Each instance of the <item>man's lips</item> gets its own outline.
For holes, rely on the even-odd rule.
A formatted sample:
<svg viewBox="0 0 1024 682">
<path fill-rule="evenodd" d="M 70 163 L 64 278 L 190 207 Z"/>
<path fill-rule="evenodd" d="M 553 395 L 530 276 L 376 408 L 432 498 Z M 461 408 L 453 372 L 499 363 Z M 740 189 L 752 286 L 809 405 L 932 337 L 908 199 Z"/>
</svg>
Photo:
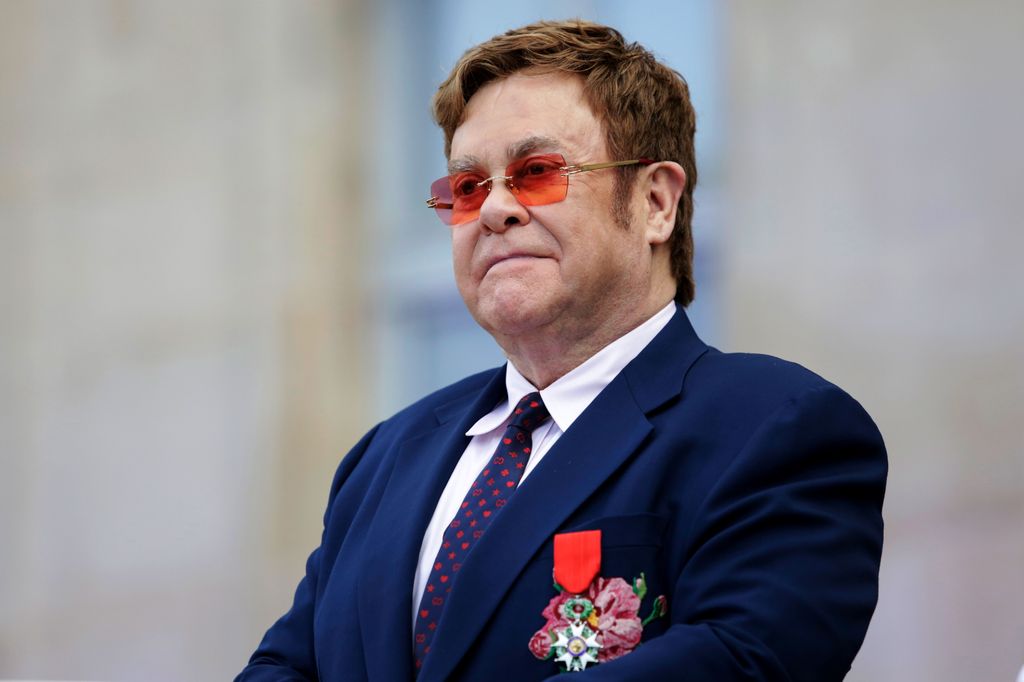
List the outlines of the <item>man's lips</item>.
<svg viewBox="0 0 1024 682">
<path fill-rule="evenodd" d="M 485 261 L 484 273 L 489 272 L 493 267 L 502 263 L 506 263 L 514 261 L 521 261 L 541 259 L 546 257 L 541 255 L 523 252 L 512 252 L 510 253 L 498 255 L 490 258 Z"/>
</svg>

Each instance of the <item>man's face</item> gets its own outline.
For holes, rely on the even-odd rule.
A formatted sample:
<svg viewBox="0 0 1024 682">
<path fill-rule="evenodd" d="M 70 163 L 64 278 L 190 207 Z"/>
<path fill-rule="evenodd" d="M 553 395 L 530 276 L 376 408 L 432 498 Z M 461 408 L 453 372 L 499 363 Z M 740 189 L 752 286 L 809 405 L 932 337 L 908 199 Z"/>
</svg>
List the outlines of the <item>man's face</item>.
<svg viewBox="0 0 1024 682">
<path fill-rule="evenodd" d="M 650 246 L 638 225 L 628 229 L 615 221 L 613 207 L 614 169 L 572 175 L 565 201 L 541 206 L 522 206 L 500 180 L 496 180 L 476 220 L 452 227 L 454 271 L 458 288 L 474 318 L 503 345 L 535 338 L 562 338 L 568 342 L 598 334 L 602 325 L 612 324 L 644 300 L 650 280 Z M 570 75 L 518 73 L 484 86 L 468 101 L 465 120 L 456 130 L 451 143 L 450 169 L 474 170 L 486 177 L 504 174 L 508 163 L 536 154 L 561 153 L 569 164 L 610 162 L 605 144 L 603 128 L 584 100 L 581 80 Z M 638 210 L 635 200 L 627 208 L 627 215 Z"/>
</svg>

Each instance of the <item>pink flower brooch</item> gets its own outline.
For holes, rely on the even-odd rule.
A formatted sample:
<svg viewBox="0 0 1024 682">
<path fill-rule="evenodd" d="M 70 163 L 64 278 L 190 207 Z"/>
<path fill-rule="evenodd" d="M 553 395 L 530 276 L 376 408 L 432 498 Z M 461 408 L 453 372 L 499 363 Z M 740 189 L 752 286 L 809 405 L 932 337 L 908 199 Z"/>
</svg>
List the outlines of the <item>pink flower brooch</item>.
<svg viewBox="0 0 1024 682">
<path fill-rule="evenodd" d="M 564 672 L 584 671 L 587 666 L 613 660 L 631 652 L 640 642 L 643 629 L 650 621 L 667 614 L 667 600 L 663 595 L 656 598 L 651 613 L 643 620 L 638 616 L 642 601 L 647 592 L 646 583 L 643 573 L 630 584 L 620 577 L 607 578 L 597 576 L 600 565 L 600 530 L 555 535 L 554 587 L 559 591 L 542 612 L 546 622 L 531 638 L 528 648 L 535 657 L 542 660 L 554 659 Z"/>
</svg>

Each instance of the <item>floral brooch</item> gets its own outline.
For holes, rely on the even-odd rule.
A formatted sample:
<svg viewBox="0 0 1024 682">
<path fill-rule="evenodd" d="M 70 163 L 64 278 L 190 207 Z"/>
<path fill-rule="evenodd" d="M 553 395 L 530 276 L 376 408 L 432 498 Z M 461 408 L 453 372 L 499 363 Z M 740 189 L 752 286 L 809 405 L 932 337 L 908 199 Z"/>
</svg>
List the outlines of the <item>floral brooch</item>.
<svg viewBox="0 0 1024 682">
<path fill-rule="evenodd" d="M 588 666 L 613 660 L 633 651 L 640 642 L 643 629 L 650 621 L 667 614 L 667 601 L 664 595 L 655 598 L 651 613 L 643 621 L 639 616 L 640 605 L 648 590 L 643 573 L 630 584 L 620 577 L 606 578 L 597 576 L 600 564 L 600 531 L 555 535 L 555 586 L 558 592 L 541 613 L 546 623 L 530 638 L 529 649 L 535 657 L 542 660 L 554 660 L 564 672 L 584 671 Z"/>
</svg>

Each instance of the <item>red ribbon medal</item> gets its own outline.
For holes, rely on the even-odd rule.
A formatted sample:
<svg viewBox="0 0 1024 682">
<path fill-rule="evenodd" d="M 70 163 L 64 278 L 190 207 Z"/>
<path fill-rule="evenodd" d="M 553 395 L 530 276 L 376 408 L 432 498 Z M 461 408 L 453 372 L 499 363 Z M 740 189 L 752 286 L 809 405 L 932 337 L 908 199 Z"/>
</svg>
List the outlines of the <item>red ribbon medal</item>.
<svg viewBox="0 0 1024 682">
<path fill-rule="evenodd" d="M 554 581 L 567 592 L 573 594 L 581 594 L 585 592 L 599 572 L 601 563 L 601 530 L 579 531 L 554 535 Z"/>
</svg>

